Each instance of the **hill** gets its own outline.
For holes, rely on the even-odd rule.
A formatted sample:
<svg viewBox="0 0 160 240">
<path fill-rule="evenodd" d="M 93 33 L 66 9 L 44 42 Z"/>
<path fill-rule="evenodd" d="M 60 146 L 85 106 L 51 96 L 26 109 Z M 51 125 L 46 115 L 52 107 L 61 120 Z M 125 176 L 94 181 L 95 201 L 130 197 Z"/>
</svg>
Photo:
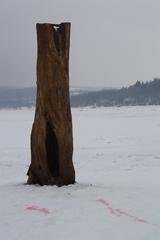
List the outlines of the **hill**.
<svg viewBox="0 0 160 240">
<path fill-rule="evenodd" d="M 80 107 L 93 106 L 97 107 L 102 106 L 127 106 L 134 105 L 132 106 L 139 105 L 159 105 L 160 103 L 160 79 L 154 79 L 153 81 L 147 82 L 145 83 L 137 81 L 135 84 L 127 88 L 115 89 L 105 89 L 100 91 L 90 92 L 89 92 L 82 94 L 71 96 L 71 103 L 73 107 Z"/>
<path fill-rule="evenodd" d="M 94 107 L 105 106 L 124 106 L 147 105 L 160 105 L 160 79 L 157 78 L 152 81 L 146 82 L 142 82 L 138 81 L 133 85 L 128 87 L 124 87 L 120 89 L 101 89 L 87 88 L 71 88 L 70 92 L 71 98 L 71 107 L 86 107 L 90 106 Z M 32 107 L 35 105 L 36 93 L 36 88 L 26 88 L 22 89 L 14 88 L 0 88 L 0 108 L 11 108 Z"/>
</svg>

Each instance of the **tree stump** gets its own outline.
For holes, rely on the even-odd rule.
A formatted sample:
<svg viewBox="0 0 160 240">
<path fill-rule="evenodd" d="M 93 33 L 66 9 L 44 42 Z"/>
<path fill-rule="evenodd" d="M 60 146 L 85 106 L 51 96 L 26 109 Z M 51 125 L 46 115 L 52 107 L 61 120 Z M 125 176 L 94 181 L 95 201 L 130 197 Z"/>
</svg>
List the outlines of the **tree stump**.
<svg viewBox="0 0 160 240">
<path fill-rule="evenodd" d="M 35 116 L 31 134 L 31 163 L 28 172 L 28 184 L 53 185 L 61 186 L 75 183 L 75 173 L 72 160 L 73 148 L 72 125 L 72 121 L 70 105 L 69 88 L 69 58 L 70 36 L 70 23 L 62 23 L 60 24 L 37 24 L 38 57 L 37 60 L 37 94 Z"/>
</svg>

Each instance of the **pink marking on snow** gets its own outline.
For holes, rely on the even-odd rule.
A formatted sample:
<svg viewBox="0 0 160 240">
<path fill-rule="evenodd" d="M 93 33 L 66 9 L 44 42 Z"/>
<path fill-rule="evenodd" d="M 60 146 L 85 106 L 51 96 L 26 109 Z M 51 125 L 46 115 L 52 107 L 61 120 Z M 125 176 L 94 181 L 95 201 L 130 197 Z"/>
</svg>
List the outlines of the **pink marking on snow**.
<svg viewBox="0 0 160 240">
<path fill-rule="evenodd" d="M 26 210 L 34 211 L 38 211 L 45 214 L 49 214 L 50 212 L 48 209 L 39 207 L 40 206 L 31 205 L 27 205 Z"/>
<path fill-rule="evenodd" d="M 110 213 L 111 214 L 116 216 L 120 216 L 119 215 L 110 205 L 110 204 L 103 199 L 98 199 L 97 201 L 101 203 L 106 206 Z"/>
<path fill-rule="evenodd" d="M 119 209 L 115 209 L 111 207 L 109 203 L 105 200 L 103 199 L 98 199 L 97 201 L 101 203 L 106 206 L 109 211 L 109 213 L 115 216 L 120 217 L 124 216 L 128 217 L 137 222 L 142 223 L 149 224 L 153 226 L 158 226 L 157 224 L 153 224 L 148 222 L 147 220 L 143 219 L 140 218 L 130 214 L 130 213 L 127 212 Z"/>
<path fill-rule="evenodd" d="M 117 211 L 120 215 L 121 216 L 125 216 L 129 217 L 138 222 L 147 223 L 148 224 L 150 223 L 146 220 L 139 218 L 128 213 L 119 209 L 116 209 L 116 213 Z"/>
</svg>

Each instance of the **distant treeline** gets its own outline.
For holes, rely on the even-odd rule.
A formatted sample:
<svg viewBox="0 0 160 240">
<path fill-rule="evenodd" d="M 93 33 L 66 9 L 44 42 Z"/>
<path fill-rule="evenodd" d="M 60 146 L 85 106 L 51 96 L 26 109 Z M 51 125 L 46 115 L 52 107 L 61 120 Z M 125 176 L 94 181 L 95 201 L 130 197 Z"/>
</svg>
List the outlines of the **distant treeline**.
<svg viewBox="0 0 160 240">
<path fill-rule="evenodd" d="M 118 89 L 101 90 L 101 91 L 90 92 L 82 94 L 76 95 L 71 96 L 71 103 L 73 107 L 81 107 L 92 106 L 96 107 L 103 106 L 129 106 L 134 105 L 132 106 L 139 105 L 160 105 L 160 79 L 153 79 L 155 80 L 151 81 L 145 83 L 138 81 L 133 85 L 129 87 Z"/>
<path fill-rule="evenodd" d="M 33 107 L 35 104 L 35 100 L 36 92 L 35 88 L 25 88 L 21 89 L 15 88 L 0 88 L 0 108 L 14 108 L 29 107 Z"/>
<path fill-rule="evenodd" d="M 84 90 L 83 88 L 78 90 L 71 89 L 71 103 L 72 107 L 86 107 L 90 106 L 94 107 L 105 106 L 114 106 L 149 105 L 160 105 L 160 79 L 157 78 L 152 81 L 146 82 L 142 82 L 138 81 L 133 85 L 129 87 L 118 89 L 90 90 L 92 89 Z M 35 105 L 36 93 L 36 89 L 34 88 L 14 89 L 16 88 L 0 88 L 0 108 L 11 108 L 32 107 Z"/>
</svg>

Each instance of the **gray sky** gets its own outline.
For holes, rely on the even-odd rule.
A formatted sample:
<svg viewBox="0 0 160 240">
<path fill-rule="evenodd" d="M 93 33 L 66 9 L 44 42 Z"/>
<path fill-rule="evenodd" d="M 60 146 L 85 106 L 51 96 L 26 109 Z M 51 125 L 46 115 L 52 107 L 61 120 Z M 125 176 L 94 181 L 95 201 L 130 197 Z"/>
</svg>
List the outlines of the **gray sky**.
<svg viewBox="0 0 160 240">
<path fill-rule="evenodd" d="M 41 22 L 59 23 L 65 21 L 71 21 L 72 27 L 70 61 L 70 82 L 72 86 L 97 86 L 114 87 L 127 86 L 134 83 L 137 80 L 150 80 L 156 77 L 160 77 L 160 0 L 60 0 L 0 0 L 0 86 L 31 86 L 35 85 L 36 79 L 36 36 L 35 23 Z"/>
</svg>

